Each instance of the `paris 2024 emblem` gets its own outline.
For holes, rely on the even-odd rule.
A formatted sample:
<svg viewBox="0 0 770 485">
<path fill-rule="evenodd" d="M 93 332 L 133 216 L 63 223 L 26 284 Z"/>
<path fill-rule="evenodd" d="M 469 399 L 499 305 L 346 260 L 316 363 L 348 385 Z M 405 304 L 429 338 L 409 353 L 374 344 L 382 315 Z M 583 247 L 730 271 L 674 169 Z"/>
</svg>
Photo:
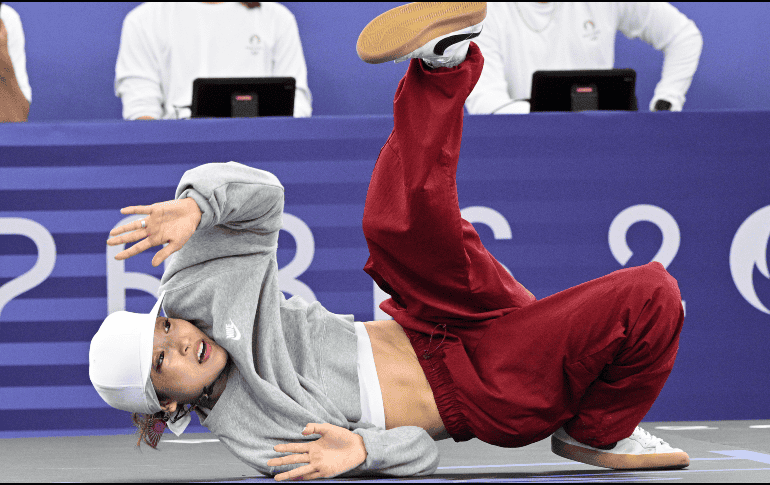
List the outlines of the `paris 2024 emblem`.
<svg viewBox="0 0 770 485">
<path fill-rule="evenodd" d="M 756 292 L 753 275 L 755 266 L 764 277 L 770 279 L 770 273 L 768 269 L 767 250 L 770 239 L 770 206 L 766 206 L 753 213 L 741 224 L 736 233 L 731 244 L 729 260 L 732 277 L 737 288 L 744 299 L 757 309 L 770 315 L 770 310 L 762 303 Z"/>
</svg>

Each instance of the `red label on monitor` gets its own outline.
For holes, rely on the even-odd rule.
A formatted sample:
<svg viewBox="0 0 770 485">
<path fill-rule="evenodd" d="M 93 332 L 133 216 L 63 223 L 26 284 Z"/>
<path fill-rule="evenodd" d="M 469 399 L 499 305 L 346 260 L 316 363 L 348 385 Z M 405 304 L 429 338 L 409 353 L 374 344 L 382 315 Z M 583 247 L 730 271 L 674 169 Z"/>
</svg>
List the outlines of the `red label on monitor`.
<svg viewBox="0 0 770 485">
<path fill-rule="evenodd" d="M 578 87 L 576 90 L 576 92 L 583 93 L 588 93 L 593 92 L 593 88 L 589 87 Z"/>
<path fill-rule="evenodd" d="M 237 95 L 236 98 L 237 101 L 250 101 L 252 100 L 252 96 L 250 95 Z"/>
</svg>

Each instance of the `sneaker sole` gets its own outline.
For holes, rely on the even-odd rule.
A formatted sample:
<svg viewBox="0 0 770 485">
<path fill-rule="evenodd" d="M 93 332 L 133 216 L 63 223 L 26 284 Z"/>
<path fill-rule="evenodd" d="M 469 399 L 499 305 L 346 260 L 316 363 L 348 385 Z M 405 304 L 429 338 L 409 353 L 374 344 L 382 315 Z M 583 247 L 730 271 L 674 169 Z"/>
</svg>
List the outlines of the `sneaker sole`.
<svg viewBox="0 0 770 485">
<path fill-rule="evenodd" d="M 638 455 L 619 454 L 597 451 L 566 443 L 553 436 L 551 436 L 551 448 L 552 452 L 564 458 L 595 466 L 614 469 L 680 469 L 689 466 L 690 461 L 688 453 L 682 452 Z"/>
<path fill-rule="evenodd" d="M 451 3 L 429 3 L 417 2 L 392 9 L 378 16 L 363 29 L 357 41 L 356 49 L 360 58 L 367 63 L 376 64 L 394 60 L 406 55 L 438 37 L 482 22 L 486 16 L 486 2 Z"/>
</svg>

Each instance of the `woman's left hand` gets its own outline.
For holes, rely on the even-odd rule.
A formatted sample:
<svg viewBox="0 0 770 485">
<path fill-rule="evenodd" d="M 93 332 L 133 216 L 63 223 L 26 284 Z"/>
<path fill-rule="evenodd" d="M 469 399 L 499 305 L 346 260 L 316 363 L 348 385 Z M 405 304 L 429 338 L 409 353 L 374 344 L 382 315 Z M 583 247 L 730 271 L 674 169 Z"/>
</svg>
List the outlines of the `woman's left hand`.
<svg viewBox="0 0 770 485">
<path fill-rule="evenodd" d="M 301 433 L 306 436 L 317 434 L 321 435 L 320 439 L 310 442 L 281 444 L 274 447 L 275 451 L 293 454 L 268 460 L 267 465 L 273 467 L 290 464 L 307 463 L 307 465 L 296 468 L 290 471 L 276 475 L 275 479 L 279 481 L 288 479 L 305 480 L 334 477 L 354 468 L 366 460 L 367 454 L 362 437 L 344 428 L 326 423 L 322 424 L 310 423 Z"/>
<path fill-rule="evenodd" d="M 176 200 L 157 203 L 147 206 L 132 206 L 121 209 L 121 214 L 148 214 L 144 219 L 131 222 L 115 228 L 110 233 L 111 238 L 107 240 L 107 244 L 111 246 L 140 241 L 129 248 L 122 251 L 114 257 L 118 260 L 124 260 L 155 246 L 168 243 L 167 246 L 158 251 L 152 259 L 152 265 L 157 266 L 173 253 L 182 248 L 195 231 L 201 219 L 202 214 L 196 202 L 190 197 Z"/>
</svg>

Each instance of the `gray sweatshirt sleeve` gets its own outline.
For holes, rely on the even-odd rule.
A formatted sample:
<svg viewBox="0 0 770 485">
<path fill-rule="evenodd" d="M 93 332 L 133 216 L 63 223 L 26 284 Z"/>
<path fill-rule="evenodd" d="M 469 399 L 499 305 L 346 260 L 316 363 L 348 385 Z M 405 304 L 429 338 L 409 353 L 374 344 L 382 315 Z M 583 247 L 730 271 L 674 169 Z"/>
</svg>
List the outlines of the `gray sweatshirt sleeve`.
<svg viewBox="0 0 770 485">
<path fill-rule="evenodd" d="M 273 174 L 234 162 L 201 165 L 184 173 L 176 191 L 176 199 L 193 198 L 202 212 L 201 219 L 195 232 L 181 249 L 172 255 L 163 277 L 162 283 L 166 282 L 178 272 L 208 260 L 232 256 L 261 254 L 268 258 L 275 252 L 279 231 L 282 226 L 284 195 L 283 186 Z"/>
<path fill-rule="evenodd" d="M 215 225 L 225 225 L 233 229 L 247 230 L 264 233 L 272 232 L 280 229 L 283 206 L 283 187 L 273 174 L 246 166 L 236 162 L 205 164 L 185 172 L 177 188 L 176 199 L 190 197 L 195 200 L 202 212 L 202 216 L 198 229 L 206 229 Z"/>
<path fill-rule="evenodd" d="M 438 448 L 435 442 L 424 429 L 412 426 L 406 426 L 387 430 L 372 428 L 367 429 L 361 428 L 352 431 L 363 438 L 367 454 L 365 462 L 341 476 L 358 476 L 370 474 L 380 474 L 394 476 L 417 476 L 433 474 L 436 470 L 439 462 Z"/>
</svg>

